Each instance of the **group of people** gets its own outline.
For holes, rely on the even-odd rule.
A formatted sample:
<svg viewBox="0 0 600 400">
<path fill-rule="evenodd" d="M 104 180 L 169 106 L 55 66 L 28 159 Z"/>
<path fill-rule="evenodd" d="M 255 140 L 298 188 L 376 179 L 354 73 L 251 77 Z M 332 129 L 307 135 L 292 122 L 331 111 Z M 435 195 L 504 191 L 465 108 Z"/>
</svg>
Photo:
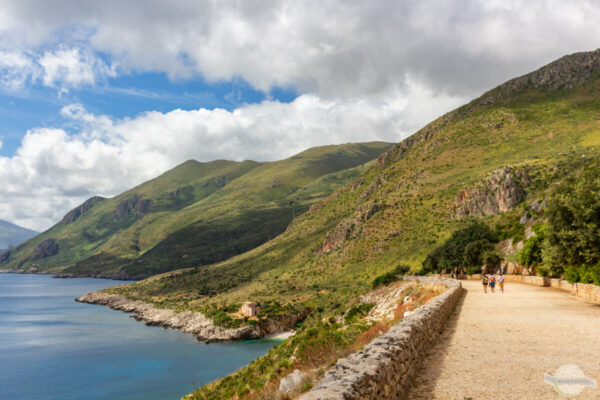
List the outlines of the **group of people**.
<svg viewBox="0 0 600 400">
<path fill-rule="evenodd" d="M 482 280 L 484 292 L 487 293 L 488 284 L 489 285 L 491 292 L 495 293 L 496 282 L 502 293 L 504 292 L 504 277 L 502 273 L 497 276 L 493 273 L 489 274 L 489 275 L 484 273 L 482 276 Z"/>
</svg>

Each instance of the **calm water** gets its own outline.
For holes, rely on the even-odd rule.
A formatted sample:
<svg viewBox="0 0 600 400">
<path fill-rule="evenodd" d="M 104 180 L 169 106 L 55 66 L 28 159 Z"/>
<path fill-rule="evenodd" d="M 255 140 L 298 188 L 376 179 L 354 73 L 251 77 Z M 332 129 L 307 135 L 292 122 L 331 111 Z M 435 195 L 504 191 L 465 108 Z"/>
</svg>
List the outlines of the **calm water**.
<svg viewBox="0 0 600 400">
<path fill-rule="evenodd" d="M 105 307 L 74 302 L 74 297 L 121 283 L 114 281 L 88 278 L 78 279 L 54 279 L 46 275 L 24 275 L 0 274 L 0 399 L 23 400 L 96 400 L 100 399 L 133 400 L 178 399 L 197 387 L 234 371 L 267 352 L 275 343 L 271 341 L 252 341 L 240 343 L 214 344 L 207 345 L 197 342 L 193 336 L 159 327 L 148 327 L 125 314 Z"/>
</svg>

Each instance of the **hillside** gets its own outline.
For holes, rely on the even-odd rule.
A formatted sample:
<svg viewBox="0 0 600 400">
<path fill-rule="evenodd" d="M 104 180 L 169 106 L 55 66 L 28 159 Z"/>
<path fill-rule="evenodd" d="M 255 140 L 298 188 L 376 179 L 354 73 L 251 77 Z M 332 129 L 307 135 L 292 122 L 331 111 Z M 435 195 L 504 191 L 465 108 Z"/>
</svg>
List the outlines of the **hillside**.
<svg viewBox="0 0 600 400">
<path fill-rule="evenodd" d="M 38 232 L 21 227 L 2 220 L 0 220 L 0 252 L 14 246 L 16 246 L 24 242 L 30 238 L 38 234 Z"/>
<path fill-rule="evenodd" d="M 9 252 L 3 267 L 30 272 L 44 270 L 74 276 L 103 276 L 135 279 L 178 268 L 213 263 L 244 252 L 265 242 L 281 233 L 295 216 L 307 210 L 309 206 L 357 176 L 366 168 L 364 164 L 373 160 L 390 147 L 387 143 L 373 142 L 313 148 L 282 161 L 260 163 L 252 161 L 237 162 L 220 160 L 207 163 L 188 161 L 156 178 L 111 199 L 93 197 L 69 213 L 58 223 L 47 231 Z"/>
<path fill-rule="evenodd" d="M 600 151 L 600 50 L 565 57 L 535 72 L 510 81 L 434 121 L 381 156 L 377 163 L 352 182 L 316 204 L 311 209 L 294 220 L 283 234 L 255 249 L 220 263 L 156 276 L 134 284 L 113 288 L 111 292 L 178 310 L 192 309 L 219 316 L 219 323 L 236 324 L 235 316 L 223 317 L 227 310 L 235 310 L 242 301 L 255 301 L 278 313 L 306 308 L 312 312 L 301 327 L 295 344 L 315 333 L 304 330 L 332 317 L 340 317 L 359 296 L 370 288 L 374 278 L 404 263 L 419 271 L 425 258 L 455 232 L 475 219 L 492 228 L 497 236 L 510 245 L 523 240 L 532 218 L 544 211 L 542 205 L 551 189 L 583 165 L 597 164 Z M 265 387 L 264 371 L 270 371 L 272 380 L 289 369 L 275 367 L 294 350 L 284 344 L 265 359 L 239 372 L 234 379 L 225 379 L 198 392 L 196 398 L 220 398 Z M 506 258 L 515 257 L 514 251 L 506 251 Z"/>
</svg>

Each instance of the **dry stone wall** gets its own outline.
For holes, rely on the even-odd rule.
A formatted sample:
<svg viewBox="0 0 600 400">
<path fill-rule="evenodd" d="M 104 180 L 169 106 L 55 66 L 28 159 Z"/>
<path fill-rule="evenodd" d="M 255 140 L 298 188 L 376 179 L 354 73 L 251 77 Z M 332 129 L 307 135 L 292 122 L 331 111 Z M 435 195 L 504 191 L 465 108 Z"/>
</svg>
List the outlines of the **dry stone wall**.
<svg viewBox="0 0 600 400">
<path fill-rule="evenodd" d="M 300 400 L 335 400 L 404 399 L 424 355 L 441 331 L 462 293 L 461 283 L 455 280 L 426 277 L 405 277 L 405 279 L 446 285 L 449 289 L 426 305 L 417 309 L 400 323 L 394 326 L 385 334 L 375 339 L 362 350 L 338 361 L 334 368 L 326 373 L 320 383 L 309 392 L 300 397 Z"/>
</svg>

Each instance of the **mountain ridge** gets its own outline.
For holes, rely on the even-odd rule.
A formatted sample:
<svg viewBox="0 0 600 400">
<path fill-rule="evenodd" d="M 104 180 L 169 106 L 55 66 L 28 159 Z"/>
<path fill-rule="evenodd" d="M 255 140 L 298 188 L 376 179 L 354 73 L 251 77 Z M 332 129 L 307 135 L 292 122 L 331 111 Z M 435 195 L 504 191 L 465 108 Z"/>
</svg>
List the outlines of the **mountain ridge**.
<svg viewBox="0 0 600 400">
<path fill-rule="evenodd" d="M 145 182 L 110 199 L 94 196 L 69 212 L 56 225 L 37 237 L 10 252 L 7 267 L 32 272 L 44 270 L 67 276 L 92 276 L 137 279 L 180 266 L 189 266 L 215 262 L 247 250 L 281 233 L 294 216 L 306 210 L 312 203 L 352 177 L 358 175 L 361 165 L 374 159 L 392 144 L 382 142 L 324 146 L 313 148 L 283 160 L 271 162 L 217 160 L 205 163 L 189 160 L 149 181 Z"/>
<path fill-rule="evenodd" d="M 38 234 L 36 231 L 22 227 L 4 220 L 0 220 L 0 252 L 1 252 L 10 248 L 18 245 L 30 238 Z"/>
</svg>

